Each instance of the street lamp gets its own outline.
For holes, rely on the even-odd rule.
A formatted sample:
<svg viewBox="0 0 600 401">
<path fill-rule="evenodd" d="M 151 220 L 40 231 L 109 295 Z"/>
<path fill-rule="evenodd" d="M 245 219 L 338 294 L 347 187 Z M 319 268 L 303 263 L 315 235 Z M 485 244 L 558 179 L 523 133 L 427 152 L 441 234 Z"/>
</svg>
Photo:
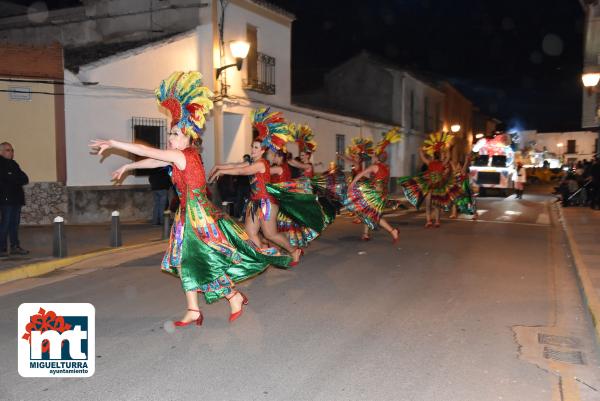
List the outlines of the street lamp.
<svg viewBox="0 0 600 401">
<path fill-rule="evenodd" d="M 582 75 L 582 81 L 587 90 L 588 96 L 592 95 L 596 89 L 597 86 L 600 81 L 600 73 L 593 70 L 591 72 L 588 68 L 588 71 Z M 597 143 L 597 149 L 595 149 L 597 156 L 600 152 L 600 124 L 598 124 L 598 128 L 597 136 L 598 134 Z M 598 101 L 596 98 L 596 122 L 598 122 Z"/>
<path fill-rule="evenodd" d="M 477 139 L 480 139 L 484 137 L 484 134 L 483 133 L 479 133 L 475 135 L 476 140 Z"/>
<path fill-rule="evenodd" d="M 237 61 L 234 63 L 223 66 L 216 69 L 216 78 L 218 79 L 222 71 L 226 69 L 235 66 L 239 72 L 243 65 L 243 60 L 247 57 L 250 47 L 250 43 L 242 40 L 234 41 L 229 43 L 230 50 L 232 55 Z"/>
<path fill-rule="evenodd" d="M 600 73 L 586 73 L 582 75 L 582 79 L 583 85 L 587 88 L 590 93 L 592 92 L 594 87 L 599 84 L 600 78 Z"/>
<path fill-rule="evenodd" d="M 461 125 L 459 124 L 453 124 L 451 127 L 451 131 L 454 133 L 456 133 L 460 131 L 461 127 Z"/>
</svg>

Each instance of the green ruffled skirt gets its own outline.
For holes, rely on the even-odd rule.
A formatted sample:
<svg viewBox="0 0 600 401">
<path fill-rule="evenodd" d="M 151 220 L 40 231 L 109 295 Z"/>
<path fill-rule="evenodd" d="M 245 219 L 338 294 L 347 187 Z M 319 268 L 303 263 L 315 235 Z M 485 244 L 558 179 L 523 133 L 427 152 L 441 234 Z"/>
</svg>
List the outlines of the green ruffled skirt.
<svg viewBox="0 0 600 401">
<path fill-rule="evenodd" d="M 227 215 L 222 212 L 211 203 L 203 192 L 196 190 L 188 194 L 185 209 L 177 211 L 171 231 L 169 245 L 161 265 L 162 270 L 180 277 L 184 291 L 202 291 L 207 303 L 211 303 L 231 293 L 234 284 L 261 273 L 270 265 L 287 267 L 292 260 L 291 255 L 281 254 L 276 248 L 259 249 L 249 238 L 245 230 Z"/>
<path fill-rule="evenodd" d="M 329 219 L 317 199 L 317 197 L 313 192 L 310 181 L 305 179 L 301 179 L 282 183 L 272 184 L 267 184 L 267 192 L 276 199 L 279 206 L 279 212 L 277 218 L 278 231 L 284 233 L 287 237 L 291 245 L 295 247 L 305 247 L 321 233 L 329 223 Z"/>
</svg>

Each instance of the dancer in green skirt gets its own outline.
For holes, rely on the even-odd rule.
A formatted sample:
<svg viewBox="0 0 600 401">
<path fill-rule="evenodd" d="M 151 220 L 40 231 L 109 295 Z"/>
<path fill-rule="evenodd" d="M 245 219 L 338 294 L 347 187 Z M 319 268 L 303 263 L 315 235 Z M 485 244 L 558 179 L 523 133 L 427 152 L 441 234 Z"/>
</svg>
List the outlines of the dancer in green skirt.
<svg viewBox="0 0 600 401">
<path fill-rule="evenodd" d="M 140 161 L 124 165 L 113 173 L 113 179 L 118 180 L 128 171 L 139 168 L 151 168 L 172 166 L 172 178 L 180 199 L 180 206 L 175 216 L 168 248 L 162 263 L 162 270 L 180 277 L 187 302 L 187 311 L 180 321 L 175 322 L 175 326 L 202 325 L 203 316 L 199 308 L 197 292 L 202 292 L 208 304 L 224 297 L 228 300 L 231 308 L 230 322 L 236 320 L 243 312 L 242 306 L 248 303 L 246 296 L 234 288 L 236 283 L 261 273 L 269 264 L 287 266 L 293 261 L 289 255 L 282 255 L 275 249 L 262 250 L 251 240 L 246 232 L 229 217 L 212 204 L 207 196 L 205 173 L 202 160 L 193 142 L 199 140 L 205 121 L 205 116 L 213 106 L 210 91 L 202 85 L 200 72 L 176 72 L 161 83 L 156 92 L 157 102 L 171 116 L 168 151 L 138 144 L 126 143 L 113 140 L 93 140 L 89 146 L 98 150 L 99 155 L 110 149 L 117 149 L 146 158 Z"/>
</svg>

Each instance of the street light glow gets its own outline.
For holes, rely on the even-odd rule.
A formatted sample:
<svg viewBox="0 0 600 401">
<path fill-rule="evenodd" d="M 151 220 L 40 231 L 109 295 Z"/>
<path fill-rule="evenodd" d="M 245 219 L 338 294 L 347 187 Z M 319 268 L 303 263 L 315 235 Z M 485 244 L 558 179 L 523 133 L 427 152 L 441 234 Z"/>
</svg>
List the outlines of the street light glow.
<svg viewBox="0 0 600 401">
<path fill-rule="evenodd" d="M 461 128 L 460 124 L 455 124 L 451 126 L 451 131 L 454 133 L 459 132 Z"/>
<path fill-rule="evenodd" d="M 584 87 L 590 88 L 594 87 L 599 84 L 600 78 L 600 73 L 587 73 L 582 75 L 582 79 Z"/>
<path fill-rule="evenodd" d="M 558 143 L 557 146 L 558 147 L 560 148 L 563 147 L 563 143 Z"/>
<path fill-rule="evenodd" d="M 233 41 L 229 43 L 231 53 L 234 58 L 243 59 L 247 57 L 249 50 L 250 47 L 250 43 L 242 40 L 237 40 L 239 41 Z"/>
<path fill-rule="evenodd" d="M 480 139 L 484 137 L 484 134 L 483 133 L 480 133 L 476 134 L 475 138 L 478 139 Z"/>
</svg>

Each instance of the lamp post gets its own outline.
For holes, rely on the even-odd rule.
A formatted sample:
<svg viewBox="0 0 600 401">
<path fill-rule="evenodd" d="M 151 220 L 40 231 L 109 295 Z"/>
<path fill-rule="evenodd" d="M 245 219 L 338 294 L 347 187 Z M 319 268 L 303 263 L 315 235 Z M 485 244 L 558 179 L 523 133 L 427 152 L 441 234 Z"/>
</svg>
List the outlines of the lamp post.
<svg viewBox="0 0 600 401">
<path fill-rule="evenodd" d="M 219 78 L 223 70 L 235 66 L 239 72 L 243 65 L 243 60 L 247 57 L 250 47 L 250 43 L 242 40 L 234 41 L 229 42 L 230 52 L 237 62 L 223 66 L 216 69 L 216 78 Z"/>
<path fill-rule="evenodd" d="M 597 91 L 596 87 L 600 81 L 600 73 L 596 72 L 587 72 L 582 75 L 582 80 L 584 87 L 586 87 L 588 92 L 588 96 L 590 96 L 596 91 Z M 597 127 L 597 138 L 596 142 L 597 142 L 595 151 L 597 156 L 600 152 L 600 124 L 598 124 L 598 105 L 596 101 L 595 112 L 595 116 Z"/>
<path fill-rule="evenodd" d="M 459 124 L 454 124 L 449 128 L 451 128 L 451 132 L 456 133 L 460 131 L 461 127 L 461 125 Z"/>
</svg>

